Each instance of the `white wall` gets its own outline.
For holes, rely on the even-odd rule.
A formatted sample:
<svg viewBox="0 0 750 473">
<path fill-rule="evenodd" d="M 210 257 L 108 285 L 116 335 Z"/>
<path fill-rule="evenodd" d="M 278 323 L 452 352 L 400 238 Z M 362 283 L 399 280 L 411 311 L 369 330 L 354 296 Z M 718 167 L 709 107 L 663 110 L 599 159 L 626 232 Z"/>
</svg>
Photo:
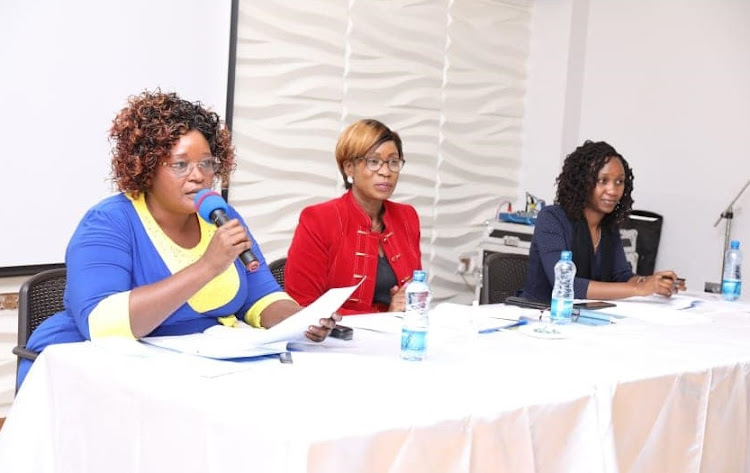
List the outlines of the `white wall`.
<svg viewBox="0 0 750 473">
<path fill-rule="evenodd" d="M 159 87 L 164 91 L 176 91 L 186 99 L 202 101 L 223 115 L 226 109 L 231 1 L 192 0 L 181 2 L 142 0 L 101 1 L 97 0 L 40 0 L 31 2 L 0 1 L 0 67 L 3 71 L 0 81 L 0 137 L 2 141 L 2 184 L 0 188 L 0 208 L 7 223 L 0 232 L 0 268 L 63 262 L 66 245 L 76 225 L 86 210 L 114 190 L 109 178 L 110 149 L 107 134 L 113 118 L 124 105 L 128 96 Z"/>
<path fill-rule="evenodd" d="M 717 281 L 720 277 L 724 223 L 713 229 L 716 218 L 750 177 L 750 27 L 750 2 L 739 0 L 708 2 L 700 0 L 640 0 L 625 2 L 614 0 L 563 0 L 559 2 L 540 0 L 535 3 L 532 37 L 524 151 L 524 184 L 527 189 L 548 189 L 548 197 L 555 195 L 549 185 L 559 171 L 561 158 L 585 139 L 606 140 L 628 159 L 635 172 L 635 208 L 652 210 L 665 216 L 656 268 L 672 268 L 688 279 L 689 289 L 702 290 L 705 281 Z M 736 203 L 732 236 L 750 247 L 750 191 Z M 563 100 L 577 95 L 565 81 L 580 75 L 580 102 Z M 567 57 L 567 69 L 560 65 Z"/>
<path fill-rule="evenodd" d="M 574 0 L 536 0 L 533 7 L 527 78 L 527 95 L 525 101 L 525 109 L 523 130 L 524 140 L 522 151 L 522 165 L 520 183 L 521 189 L 542 198 L 551 203 L 554 196 L 554 183 L 566 148 L 563 142 L 564 124 L 577 122 L 567 118 L 569 105 L 566 95 L 568 80 L 568 65 L 570 54 L 571 33 Z"/>
</svg>

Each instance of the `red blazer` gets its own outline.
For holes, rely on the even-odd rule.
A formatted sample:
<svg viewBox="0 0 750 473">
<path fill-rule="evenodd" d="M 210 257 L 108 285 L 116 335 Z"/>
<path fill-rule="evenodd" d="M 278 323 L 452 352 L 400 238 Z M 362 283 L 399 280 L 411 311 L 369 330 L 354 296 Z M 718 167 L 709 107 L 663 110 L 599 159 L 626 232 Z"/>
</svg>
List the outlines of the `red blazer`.
<svg viewBox="0 0 750 473">
<path fill-rule="evenodd" d="M 341 315 L 388 311 L 388 306 L 373 303 L 378 261 L 378 243 L 382 246 L 399 284 L 402 285 L 411 278 L 415 269 L 421 269 L 420 230 L 418 215 L 412 206 L 385 201 L 383 219 L 385 231 L 381 233 L 371 231 L 371 219 L 357 204 L 350 190 L 342 197 L 305 208 L 302 212 L 287 257 L 284 279 L 286 292 L 300 304 L 304 306 L 309 305 L 329 289 L 354 285 L 364 278 L 366 279 L 338 311 Z"/>
</svg>

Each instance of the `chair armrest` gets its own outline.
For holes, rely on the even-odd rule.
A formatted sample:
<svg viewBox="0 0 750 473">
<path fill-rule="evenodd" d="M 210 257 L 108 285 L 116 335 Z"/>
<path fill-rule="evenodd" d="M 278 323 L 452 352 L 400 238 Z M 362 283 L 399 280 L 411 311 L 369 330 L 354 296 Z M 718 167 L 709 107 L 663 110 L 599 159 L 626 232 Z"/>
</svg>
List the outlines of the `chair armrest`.
<svg viewBox="0 0 750 473">
<path fill-rule="evenodd" d="M 12 353 L 16 355 L 21 358 L 27 359 L 33 361 L 38 357 L 38 353 L 21 346 L 17 346 L 12 349 Z"/>
</svg>

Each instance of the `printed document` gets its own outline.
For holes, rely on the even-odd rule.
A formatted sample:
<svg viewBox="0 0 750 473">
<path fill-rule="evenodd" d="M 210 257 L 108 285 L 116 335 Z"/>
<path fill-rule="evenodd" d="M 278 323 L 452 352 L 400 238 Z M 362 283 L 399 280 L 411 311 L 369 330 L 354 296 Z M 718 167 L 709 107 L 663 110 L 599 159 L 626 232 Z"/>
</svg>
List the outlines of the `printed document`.
<svg viewBox="0 0 750 473">
<path fill-rule="evenodd" d="M 330 289 L 314 302 L 276 325 L 268 329 L 257 329 L 241 322 L 235 328 L 219 325 L 213 326 L 200 333 L 176 336 L 145 337 L 142 342 L 180 352 L 217 359 L 225 359 L 255 357 L 284 352 L 288 342 L 306 340 L 305 331 L 312 325 L 319 325 L 320 319 L 329 317 L 339 309 L 359 285 Z"/>
</svg>

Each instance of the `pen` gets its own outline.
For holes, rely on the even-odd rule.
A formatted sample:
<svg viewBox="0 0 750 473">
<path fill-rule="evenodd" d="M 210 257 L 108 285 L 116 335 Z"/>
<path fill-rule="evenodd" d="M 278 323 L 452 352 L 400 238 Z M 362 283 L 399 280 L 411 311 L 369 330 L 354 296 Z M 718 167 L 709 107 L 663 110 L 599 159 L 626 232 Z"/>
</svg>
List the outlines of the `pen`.
<svg viewBox="0 0 750 473">
<path fill-rule="evenodd" d="M 612 315 L 598 314 L 593 311 L 582 309 L 574 309 L 573 314 L 573 321 L 577 321 L 582 318 L 583 319 L 590 319 L 604 322 L 613 324 L 616 323 L 615 317 L 610 316 Z"/>
<path fill-rule="evenodd" d="M 681 286 L 685 284 L 685 278 L 679 278 L 679 277 L 675 279 L 671 277 L 666 275 L 662 275 L 660 279 L 666 279 L 671 280 L 673 281 L 673 285 L 676 289 L 677 288 Z"/>
<path fill-rule="evenodd" d="M 525 323 L 534 322 L 541 322 L 545 321 L 549 322 L 549 317 L 550 311 L 548 310 L 540 310 L 539 315 L 537 316 L 521 316 L 521 320 L 525 320 L 527 322 Z"/>
<path fill-rule="evenodd" d="M 609 314 L 599 314 L 594 311 L 577 308 L 573 308 L 571 318 L 573 322 L 578 322 L 590 325 L 597 325 L 604 323 L 614 324 L 618 318 L 623 318 L 620 316 Z M 539 317 L 539 322 L 552 322 L 550 318 L 550 311 L 542 311 Z M 535 320 L 528 318 L 524 318 L 528 321 L 535 321 Z M 589 323 L 585 323 L 584 320 L 589 320 Z M 599 322 L 598 324 L 592 323 L 594 321 Z"/>
<path fill-rule="evenodd" d="M 525 319 L 519 319 L 518 321 L 512 324 L 506 326 L 490 328 L 481 330 L 477 333 L 481 334 L 490 333 L 504 330 L 525 325 L 529 322 Z"/>
<path fill-rule="evenodd" d="M 673 280 L 677 282 L 684 282 L 685 280 L 685 278 L 679 278 L 679 277 L 675 279 L 670 276 L 666 275 L 662 275 L 661 278 L 662 279 L 668 279 Z"/>
</svg>

